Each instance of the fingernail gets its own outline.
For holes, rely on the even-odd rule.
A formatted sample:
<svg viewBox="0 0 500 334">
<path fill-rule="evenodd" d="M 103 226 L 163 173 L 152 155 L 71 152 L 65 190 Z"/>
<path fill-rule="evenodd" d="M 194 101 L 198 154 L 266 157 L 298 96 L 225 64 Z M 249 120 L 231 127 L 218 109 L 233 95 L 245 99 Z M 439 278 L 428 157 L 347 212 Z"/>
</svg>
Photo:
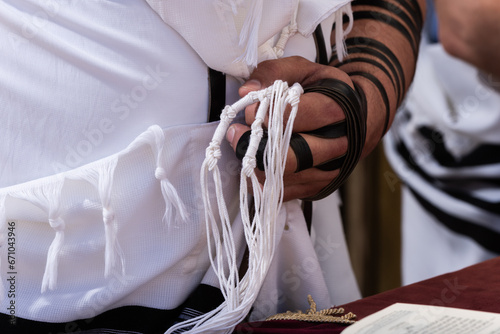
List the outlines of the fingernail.
<svg viewBox="0 0 500 334">
<path fill-rule="evenodd" d="M 227 131 L 226 136 L 226 138 L 229 143 L 232 143 L 235 133 L 235 129 L 234 126 L 230 126 Z"/>
<path fill-rule="evenodd" d="M 245 82 L 242 86 L 244 88 L 250 91 L 253 91 L 261 89 L 262 85 L 261 85 L 260 81 L 259 81 L 255 79 L 251 79 L 251 80 Z"/>
</svg>

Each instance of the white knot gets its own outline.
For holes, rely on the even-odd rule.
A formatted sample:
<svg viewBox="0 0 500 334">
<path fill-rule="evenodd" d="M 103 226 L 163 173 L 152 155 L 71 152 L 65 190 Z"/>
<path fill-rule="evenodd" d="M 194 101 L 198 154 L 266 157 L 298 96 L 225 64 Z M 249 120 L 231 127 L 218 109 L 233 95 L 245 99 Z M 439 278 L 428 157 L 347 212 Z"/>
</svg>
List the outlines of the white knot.
<svg viewBox="0 0 500 334">
<path fill-rule="evenodd" d="M 287 97 L 287 103 L 288 103 L 293 107 L 297 105 L 300 101 L 300 96 L 303 92 L 303 88 L 299 84 L 295 84 L 289 89 L 289 93 Z"/>
<path fill-rule="evenodd" d="M 49 223 L 52 228 L 56 231 L 64 231 L 65 225 L 64 226 L 64 221 L 62 218 L 58 217 L 56 218 L 49 218 Z"/>
<path fill-rule="evenodd" d="M 162 167 L 157 167 L 155 170 L 155 178 L 159 180 L 162 180 L 167 179 L 168 176 L 166 170 Z"/>
<path fill-rule="evenodd" d="M 221 121 L 227 121 L 235 118 L 237 113 L 236 112 L 230 105 L 227 105 L 223 110 L 220 117 L 221 119 Z"/>
<path fill-rule="evenodd" d="M 250 177 L 254 172 L 254 170 L 257 164 L 256 163 L 256 158 L 254 157 L 244 157 L 242 161 L 242 172 L 243 172 L 245 176 Z"/>
<path fill-rule="evenodd" d="M 259 97 L 261 96 L 261 92 L 259 91 L 250 91 L 242 100 L 246 101 L 247 104 L 251 104 L 256 102 L 259 101 Z"/>
<path fill-rule="evenodd" d="M 257 136 L 262 137 L 263 133 L 262 125 L 264 120 L 257 118 L 252 124 L 251 126 L 252 134 L 254 134 Z"/>
<path fill-rule="evenodd" d="M 291 30 L 291 24 L 287 26 L 282 29 L 282 36 L 288 38 L 290 36 L 292 28 Z"/>
<path fill-rule="evenodd" d="M 113 209 L 104 207 L 102 211 L 103 216 L 103 220 L 105 224 L 108 224 L 114 220 L 115 214 Z"/>
<path fill-rule="evenodd" d="M 258 100 L 262 102 L 267 98 L 269 93 L 268 90 L 269 89 L 264 89 L 266 90 L 262 90 L 257 92 L 257 96 Z"/>
<path fill-rule="evenodd" d="M 222 155 L 220 149 L 220 145 L 219 143 L 215 141 L 211 141 L 210 145 L 209 146 L 206 151 L 206 156 L 209 157 L 213 157 L 217 159 L 220 159 Z"/>
<path fill-rule="evenodd" d="M 215 141 L 212 141 L 209 146 L 206 150 L 206 158 L 208 161 L 209 170 L 212 170 L 216 165 L 218 161 L 222 156 L 222 154 L 220 148 L 220 144 Z"/>
<path fill-rule="evenodd" d="M 286 44 L 290 36 L 290 31 L 288 27 L 285 27 L 282 32 L 282 34 L 279 40 L 274 48 L 273 48 L 275 53 L 276 53 L 277 58 L 281 58 L 283 56 L 285 47 L 286 47 Z"/>
<path fill-rule="evenodd" d="M 277 58 L 281 58 L 284 54 L 284 50 L 288 41 L 291 37 L 295 35 L 298 29 L 296 22 L 292 22 L 287 26 L 282 29 L 280 37 L 276 45 L 273 49 L 277 57 Z"/>
<path fill-rule="evenodd" d="M 282 48 L 278 48 L 278 47 L 274 49 L 275 54 L 278 59 L 283 57 L 284 53 L 284 49 Z"/>
</svg>

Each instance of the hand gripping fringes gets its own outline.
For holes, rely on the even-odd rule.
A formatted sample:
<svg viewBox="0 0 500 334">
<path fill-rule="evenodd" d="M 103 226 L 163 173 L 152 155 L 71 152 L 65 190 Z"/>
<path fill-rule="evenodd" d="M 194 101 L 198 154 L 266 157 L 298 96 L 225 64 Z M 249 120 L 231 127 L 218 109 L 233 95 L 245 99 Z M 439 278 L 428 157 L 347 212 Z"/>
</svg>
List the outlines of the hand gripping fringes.
<svg viewBox="0 0 500 334">
<path fill-rule="evenodd" d="M 277 216 L 282 203 L 284 166 L 294 119 L 298 108 L 299 96 L 303 91 L 299 86 L 289 89 L 287 83 L 276 81 L 274 85 L 260 91 L 251 93 L 248 102 L 260 102 L 255 121 L 248 136 L 248 147 L 243 157 L 240 179 L 240 209 L 245 237 L 249 251 L 248 268 L 245 275 L 240 279 L 237 272 L 236 253 L 230 222 L 225 209 L 226 205 L 222 193 L 223 188 L 216 185 L 216 197 L 218 209 L 218 218 L 214 212 L 209 198 L 215 194 L 208 192 L 209 172 L 214 175 L 214 183 L 218 182 L 220 175 L 216 164 L 210 164 L 209 153 L 202 166 L 200 177 L 204 200 L 208 243 L 216 245 L 209 249 L 212 267 L 218 278 L 225 301 L 216 311 L 185 323 L 176 325 L 175 329 L 190 327 L 188 333 L 196 333 L 204 331 L 231 332 L 232 328 L 246 316 L 254 302 L 272 260 L 275 246 L 274 241 Z M 266 175 L 266 181 L 261 186 L 255 173 L 256 157 L 264 134 L 263 123 L 267 116 L 268 123 L 268 142 L 263 154 L 263 165 Z M 292 112 L 284 132 L 283 115 L 287 104 L 292 104 Z M 254 193 L 251 201 L 247 191 L 248 181 L 252 185 Z M 211 152 L 217 144 L 212 140 L 207 151 Z M 250 209 L 251 204 L 256 214 L 251 214 Z M 214 168 L 208 171 L 209 164 Z M 247 105 L 238 104 L 243 108 Z"/>
</svg>

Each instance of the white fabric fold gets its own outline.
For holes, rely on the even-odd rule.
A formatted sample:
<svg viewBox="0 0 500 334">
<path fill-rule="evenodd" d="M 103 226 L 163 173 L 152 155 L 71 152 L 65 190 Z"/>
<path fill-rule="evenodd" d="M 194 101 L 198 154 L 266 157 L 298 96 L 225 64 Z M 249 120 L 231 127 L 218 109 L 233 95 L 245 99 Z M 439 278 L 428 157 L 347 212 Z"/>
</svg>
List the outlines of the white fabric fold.
<svg viewBox="0 0 500 334">
<path fill-rule="evenodd" d="M 268 59 L 273 54 L 268 52 L 266 48 L 255 50 L 269 42 L 274 46 L 276 41 L 269 41 L 278 34 L 296 18 L 298 32 L 307 38 L 312 34 L 320 22 L 351 2 L 351 0 L 267 0 L 262 2 L 262 9 L 258 8 L 259 2 L 244 1 L 232 2 L 220 0 L 198 0 L 194 1 L 174 0 L 147 0 L 151 6 L 167 24 L 174 28 L 193 48 L 210 68 L 241 78 L 247 78 L 258 62 Z M 246 22 L 260 22 L 259 29 L 243 28 Z M 186 17 L 196 17 L 196 20 L 187 20 Z M 255 13 L 260 11 L 261 17 Z M 257 59 L 253 56 L 258 52 Z M 245 20 L 249 17 L 254 19 Z M 215 43 L 218 47 L 214 48 Z"/>
</svg>

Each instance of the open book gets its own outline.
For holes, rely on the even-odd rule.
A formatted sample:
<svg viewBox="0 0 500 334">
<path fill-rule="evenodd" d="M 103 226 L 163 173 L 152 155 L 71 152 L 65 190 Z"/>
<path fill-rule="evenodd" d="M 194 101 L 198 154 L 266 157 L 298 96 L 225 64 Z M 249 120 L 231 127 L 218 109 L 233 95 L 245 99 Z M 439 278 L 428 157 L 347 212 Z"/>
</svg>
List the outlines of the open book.
<svg viewBox="0 0 500 334">
<path fill-rule="evenodd" d="M 436 306 L 396 303 L 359 321 L 345 329 L 342 334 L 359 334 L 363 333 L 378 334 L 420 334 L 429 333 L 436 334 L 440 333 L 445 334 L 456 334 L 460 333 L 467 334 L 471 333 L 478 334 L 500 334 L 500 314 L 478 311 Z"/>
</svg>

